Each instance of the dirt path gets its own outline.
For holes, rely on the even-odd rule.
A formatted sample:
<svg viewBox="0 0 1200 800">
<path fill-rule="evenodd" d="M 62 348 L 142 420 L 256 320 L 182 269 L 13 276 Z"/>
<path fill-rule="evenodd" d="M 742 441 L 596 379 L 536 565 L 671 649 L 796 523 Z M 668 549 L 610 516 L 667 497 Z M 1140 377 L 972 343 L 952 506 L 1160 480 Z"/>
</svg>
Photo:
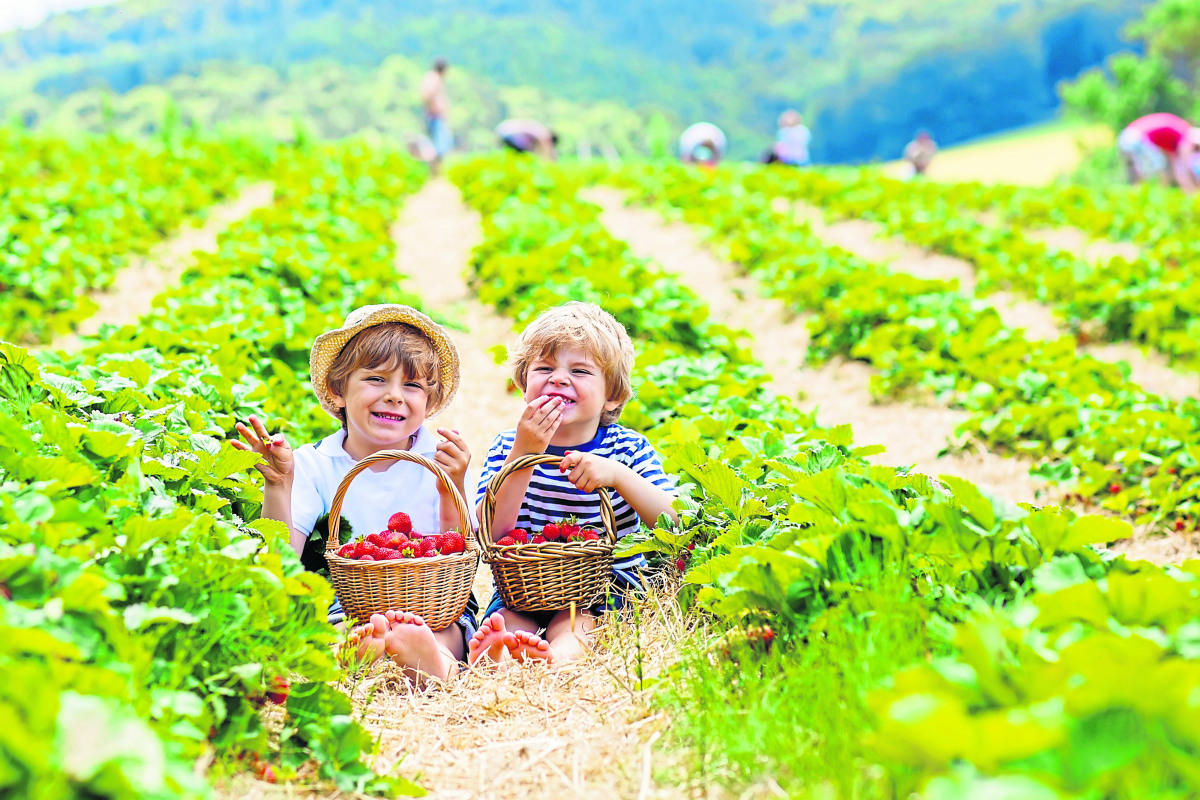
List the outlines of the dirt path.
<svg viewBox="0 0 1200 800">
<path fill-rule="evenodd" d="M 414 694 L 390 664 L 383 665 L 358 691 L 359 706 L 370 729 L 381 737 L 380 763 L 416 780 L 436 798 L 598 798 L 645 796 L 679 797 L 678 792 L 656 788 L 649 772 L 656 733 L 666 722 L 646 709 L 644 694 L 633 690 L 630 637 L 641 637 L 648 675 L 656 672 L 683 634 L 685 622 L 668 602 L 644 617 L 640 629 L 612 620 L 603 635 L 613 637 L 593 658 L 562 666 L 472 670 L 452 679 L 443 690 Z M 478 216 L 463 205 L 457 189 L 445 179 L 435 179 L 409 199 L 392 233 L 398 245 L 397 266 L 407 277 L 402 286 L 421 297 L 422 305 L 461 326 L 451 332 L 459 351 L 463 384 L 451 407 L 434 423 L 461 431 L 472 449 L 474 465 L 481 461 L 494 434 L 513 426 L 525 404 L 506 389 L 510 372 L 496 363 L 489 349 L 516 340 L 512 324 L 475 300 L 465 280 L 471 249 L 482 240 Z M 490 571 L 482 565 L 474 587 L 477 598 L 485 605 L 493 592 Z"/>
<path fill-rule="evenodd" d="M 133 322 L 149 312 L 156 297 L 176 285 L 197 251 L 216 252 L 218 236 L 230 226 L 273 201 L 274 185 L 268 181 L 251 185 L 232 201 L 218 205 L 211 209 L 201 227 L 186 227 L 155 247 L 145 256 L 133 260 L 131 264 L 117 273 L 111 286 L 107 290 L 90 293 L 98 305 L 97 311 L 78 325 L 74 333 L 60 335 L 44 348 L 52 350 L 74 350 L 80 348 L 83 338 L 97 335 L 103 325 L 122 326 Z"/>
<path fill-rule="evenodd" d="M 456 327 L 450 331 L 460 354 L 461 387 L 450 407 L 432 423 L 460 431 L 471 449 L 473 465 L 479 465 L 496 433 L 513 427 L 525 406 L 519 396 L 505 391 L 511 373 L 506 366 L 498 364 L 490 350 L 498 345 L 510 346 L 517 338 L 512 323 L 480 304 L 466 283 L 470 253 L 482 239 L 478 215 L 463 204 L 456 188 L 444 178 L 427 182 L 418 193 L 410 197 L 391 233 L 397 244 L 397 268 L 407 277 L 401 287 L 419 296 L 425 308 L 430 309 Z"/>
<path fill-rule="evenodd" d="M 879 224 L 864 220 L 847 220 L 827 224 L 821 211 L 803 203 L 796 203 L 797 218 L 807 221 L 821 239 L 866 260 L 885 264 L 894 270 L 925 278 L 949 280 L 957 279 L 962 292 L 969 295 L 975 293 L 976 283 L 973 266 L 967 261 L 927 251 L 885 234 Z M 1149 392 L 1174 400 L 1200 395 L 1200 375 L 1174 369 L 1163 354 L 1144 350 L 1131 343 L 1102 343 L 1080 347 L 1078 352 L 1112 363 L 1125 362 L 1129 365 L 1131 380 Z M 985 298 L 994 307 L 1007 327 L 1024 331 L 1028 339 L 1035 341 L 1053 340 L 1068 334 L 1051 309 L 1039 303 L 1008 292 L 994 292 Z M 1088 243 L 1079 231 L 1056 229 L 1040 233 L 1061 249 L 1072 244 L 1091 254 L 1090 258 L 1118 255 L 1129 256 L 1132 245 L 1121 243 Z"/>
<path fill-rule="evenodd" d="M 612 235 L 627 242 L 637 256 L 653 259 L 680 278 L 708 304 L 719 321 L 747 330 L 754 339 L 754 352 L 773 377 L 772 389 L 793 399 L 802 392 L 801 407 L 818 409 L 818 420 L 824 425 L 851 423 L 858 444 L 883 444 L 888 450 L 872 460 L 893 465 L 915 465 L 919 471 L 932 475 L 949 474 L 963 477 L 1012 502 L 1046 502 L 1038 498 L 1038 486 L 1028 474 L 1030 463 L 985 452 L 938 456 L 958 425 L 967 418 L 965 412 L 940 407 L 897 402 L 876 405 L 869 393 L 870 368 L 858 362 L 837 361 L 816 369 L 804 367 L 808 339 L 803 318 L 790 318 L 783 302 L 759 296 L 754 280 L 737 276 L 734 267 L 717 259 L 700 241 L 696 231 L 682 223 L 665 223 L 656 212 L 625 207 L 623 194 L 613 189 L 592 189 L 583 196 L 603 207 L 602 220 Z"/>
</svg>

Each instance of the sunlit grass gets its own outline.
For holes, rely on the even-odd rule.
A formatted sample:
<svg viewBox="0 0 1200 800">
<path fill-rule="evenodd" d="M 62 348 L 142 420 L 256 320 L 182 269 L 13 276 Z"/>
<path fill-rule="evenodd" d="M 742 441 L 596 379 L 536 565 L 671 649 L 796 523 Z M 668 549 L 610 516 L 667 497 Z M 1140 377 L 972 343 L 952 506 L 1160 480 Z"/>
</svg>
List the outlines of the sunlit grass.
<svg viewBox="0 0 1200 800">
<path fill-rule="evenodd" d="M 803 635 L 781 636 L 766 655 L 743 645 L 733 645 L 725 656 L 724 639 L 697 640 L 663 684 L 657 701 L 672 719 L 671 738 L 681 757 L 664 770 L 675 773 L 670 779 L 736 797 L 774 796 L 836 798 L 905 796 L 915 788 L 915 775 L 879 763 L 872 754 L 867 737 L 874 724 L 865 702 L 866 694 L 899 668 L 924 659 L 932 648 L 922 603 L 912 596 L 904 569 L 884 558 L 873 575 L 858 575 L 845 600 L 822 611 Z"/>
</svg>

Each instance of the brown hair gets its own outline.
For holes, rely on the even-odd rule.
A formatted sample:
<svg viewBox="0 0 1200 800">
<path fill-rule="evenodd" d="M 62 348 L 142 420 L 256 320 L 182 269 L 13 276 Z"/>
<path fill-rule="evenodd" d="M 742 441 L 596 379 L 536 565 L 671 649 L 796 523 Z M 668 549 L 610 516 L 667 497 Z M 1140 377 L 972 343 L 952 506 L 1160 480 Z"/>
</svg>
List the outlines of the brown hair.
<svg viewBox="0 0 1200 800">
<path fill-rule="evenodd" d="M 334 359 L 326 377 L 326 387 L 332 393 L 343 398 L 349 377 L 358 369 L 374 369 L 401 370 L 405 377 L 425 383 L 428 400 L 428 414 L 442 406 L 445 388 L 438 381 L 439 363 L 437 353 L 432 343 L 419 329 L 405 323 L 383 323 L 364 329 L 350 339 Z M 346 425 L 345 408 L 340 408 L 344 429 Z"/>
<path fill-rule="evenodd" d="M 633 345 L 624 327 L 610 314 L 594 304 L 574 301 L 545 310 L 522 332 L 510 354 L 514 382 L 523 392 L 527 387 L 528 370 L 533 362 L 553 354 L 563 347 L 578 347 L 594 359 L 604 375 L 608 401 L 619 401 L 614 410 L 602 412 L 600 420 L 601 425 L 610 425 L 618 420 L 625 405 L 634 395 L 631 378 L 634 360 Z"/>
</svg>

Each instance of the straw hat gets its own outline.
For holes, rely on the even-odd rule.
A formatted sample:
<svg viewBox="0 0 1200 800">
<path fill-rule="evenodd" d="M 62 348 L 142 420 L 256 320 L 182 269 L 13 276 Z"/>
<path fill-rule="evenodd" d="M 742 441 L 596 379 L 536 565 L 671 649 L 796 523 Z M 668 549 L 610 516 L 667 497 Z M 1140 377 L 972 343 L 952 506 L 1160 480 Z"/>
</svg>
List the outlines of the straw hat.
<svg viewBox="0 0 1200 800">
<path fill-rule="evenodd" d="M 408 306 L 395 304 L 382 304 L 359 307 L 349 314 L 341 328 L 321 334 L 314 342 L 310 356 L 310 372 L 313 389 L 323 409 L 336 418 L 342 418 L 327 385 L 327 375 L 333 363 L 348 341 L 366 328 L 385 323 L 403 323 L 418 329 L 430 340 L 439 359 L 438 379 L 443 388 L 443 396 L 441 404 L 428 410 L 428 415 L 432 416 L 450 403 L 459 385 L 459 362 L 456 347 L 442 327 L 420 312 Z"/>
</svg>

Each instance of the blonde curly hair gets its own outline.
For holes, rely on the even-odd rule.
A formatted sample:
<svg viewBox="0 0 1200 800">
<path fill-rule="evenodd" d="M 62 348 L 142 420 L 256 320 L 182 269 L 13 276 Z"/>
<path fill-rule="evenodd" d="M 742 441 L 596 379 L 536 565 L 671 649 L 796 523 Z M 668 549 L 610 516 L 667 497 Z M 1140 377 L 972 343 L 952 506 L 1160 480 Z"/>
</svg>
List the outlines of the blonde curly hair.
<svg viewBox="0 0 1200 800">
<path fill-rule="evenodd" d="M 524 392 L 528 385 L 528 371 L 533 362 L 552 355 L 562 347 L 577 347 L 589 355 L 604 374 L 607 401 L 619 403 L 614 409 L 603 411 L 599 424 L 609 425 L 617 421 L 628 401 L 633 398 L 632 377 L 634 351 L 631 339 L 623 326 L 610 314 L 595 304 L 573 301 L 546 310 L 524 329 L 508 355 L 515 384 Z"/>
</svg>

